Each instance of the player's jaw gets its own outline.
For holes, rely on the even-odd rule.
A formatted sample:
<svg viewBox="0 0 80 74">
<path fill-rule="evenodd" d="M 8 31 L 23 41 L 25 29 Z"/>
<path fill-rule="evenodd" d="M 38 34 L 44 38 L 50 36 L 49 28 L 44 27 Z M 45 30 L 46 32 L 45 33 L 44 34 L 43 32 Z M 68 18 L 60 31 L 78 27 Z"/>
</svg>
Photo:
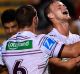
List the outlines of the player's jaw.
<svg viewBox="0 0 80 74">
<path fill-rule="evenodd" d="M 62 12 L 61 13 L 63 18 L 61 19 L 66 19 L 64 20 L 69 19 L 70 19 L 69 12 L 66 6 L 61 2 L 57 2 L 58 6 L 57 4 L 58 7 L 58 10 Z"/>
<path fill-rule="evenodd" d="M 70 20 L 70 16 L 69 13 L 67 9 L 63 10 L 61 11 L 63 12 L 61 12 L 63 16 L 63 18 L 68 20 L 69 18 Z"/>
</svg>

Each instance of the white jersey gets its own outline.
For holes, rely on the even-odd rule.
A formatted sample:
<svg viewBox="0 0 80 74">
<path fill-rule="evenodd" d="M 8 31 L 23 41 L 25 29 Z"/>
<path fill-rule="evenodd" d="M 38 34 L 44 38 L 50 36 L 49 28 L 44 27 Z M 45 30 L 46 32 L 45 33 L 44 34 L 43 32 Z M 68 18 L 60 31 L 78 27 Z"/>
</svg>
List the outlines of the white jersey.
<svg viewBox="0 0 80 74">
<path fill-rule="evenodd" d="M 80 36 L 75 34 L 73 34 L 70 32 L 69 31 L 69 36 L 68 37 L 63 35 L 56 30 L 58 29 L 53 28 L 53 30 L 49 33 L 48 34 L 48 35 L 53 36 L 54 36 L 65 44 L 66 44 L 66 45 L 75 43 L 79 41 L 80 41 Z"/>
<path fill-rule="evenodd" d="M 0 65 L 4 65 L 2 58 L 1 49 L 1 45 L 0 47 Z"/>
<path fill-rule="evenodd" d="M 57 43 L 56 38 L 55 41 L 52 37 L 51 39 L 50 37 L 43 34 L 39 35 L 36 35 L 31 32 L 27 31 L 23 31 L 25 32 L 20 32 L 10 38 L 4 43 L 3 42 L 2 51 L 3 58 L 8 68 L 9 72 L 9 74 L 48 74 L 48 70 L 45 72 L 47 65 L 49 57 L 53 56 L 56 57 L 58 56 L 59 51 L 60 51 L 63 44 L 64 43 L 58 42 Z"/>
<path fill-rule="evenodd" d="M 68 37 L 63 35 L 56 30 L 58 29 L 53 28 L 53 30 L 49 33 L 48 34 L 48 35 L 53 36 L 60 40 L 61 41 L 65 44 L 66 44 L 66 45 L 75 43 L 79 41 L 80 41 L 80 36 L 75 34 L 73 34 L 70 32 L 69 31 L 69 36 Z M 63 58 L 63 61 L 66 61 L 70 58 Z"/>
</svg>

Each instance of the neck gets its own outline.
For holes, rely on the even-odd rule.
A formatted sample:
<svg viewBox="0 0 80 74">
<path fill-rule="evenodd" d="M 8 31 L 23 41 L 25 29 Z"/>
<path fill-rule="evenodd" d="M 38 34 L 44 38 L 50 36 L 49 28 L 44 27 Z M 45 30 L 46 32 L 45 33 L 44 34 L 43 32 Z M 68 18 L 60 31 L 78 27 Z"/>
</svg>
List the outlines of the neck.
<svg viewBox="0 0 80 74">
<path fill-rule="evenodd" d="M 29 31 L 35 33 L 36 33 L 35 27 L 34 29 L 33 26 L 27 27 L 26 25 L 25 28 L 19 30 L 22 31 Z"/>
<path fill-rule="evenodd" d="M 60 33 L 63 35 L 68 36 L 69 34 L 69 25 L 68 21 L 64 21 L 54 20 L 53 22 L 54 24 L 53 25 L 58 31 Z"/>
</svg>

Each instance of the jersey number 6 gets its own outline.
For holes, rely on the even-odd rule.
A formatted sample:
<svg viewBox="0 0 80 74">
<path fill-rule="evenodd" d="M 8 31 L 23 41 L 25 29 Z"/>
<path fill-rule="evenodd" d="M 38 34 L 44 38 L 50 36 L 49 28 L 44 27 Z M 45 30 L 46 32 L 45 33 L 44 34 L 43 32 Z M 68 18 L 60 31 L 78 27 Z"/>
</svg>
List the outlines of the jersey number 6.
<svg viewBox="0 0 80 74">
<path fill-rule="evenodd" d="M 23 60 L 17 60 L 15 63 L 13 70 L 13 74 L 28 74 L 28 72 L 26 68 L 22 66 L 21 65 L 21 64 Z"/>
</svg>

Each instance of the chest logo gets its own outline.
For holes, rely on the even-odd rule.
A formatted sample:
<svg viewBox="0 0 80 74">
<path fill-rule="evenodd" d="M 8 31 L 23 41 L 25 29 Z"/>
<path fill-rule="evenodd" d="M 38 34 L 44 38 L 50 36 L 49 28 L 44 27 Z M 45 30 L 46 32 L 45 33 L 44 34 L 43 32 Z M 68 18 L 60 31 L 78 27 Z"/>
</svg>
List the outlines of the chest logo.
<svg viewBox="0 0 80 74">
<path fill-rule="evenodd" d="M 7 43 L 6 50 L 20 50 L 27 49 L 31 49 L 32 47 L 32 40 L 25 40 L 27 41 L 19 42 L 15 42 L 11 41 Z"/>
</svg>

